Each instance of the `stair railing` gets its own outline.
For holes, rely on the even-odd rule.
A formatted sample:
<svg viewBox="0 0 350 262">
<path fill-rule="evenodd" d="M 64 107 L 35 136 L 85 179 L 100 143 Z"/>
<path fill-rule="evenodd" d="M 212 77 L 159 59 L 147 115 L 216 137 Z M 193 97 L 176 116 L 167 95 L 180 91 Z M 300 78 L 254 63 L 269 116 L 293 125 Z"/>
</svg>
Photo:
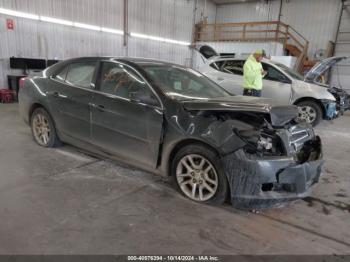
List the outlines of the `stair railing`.
<svg viewBox="0 0 350 262">
<path fill-rule="evenodd" d="M 259 22 L 250 22 L 228 23 L 213 23 L 215 24 L 201 23 L 197 24 L 195 29 L 194 42 L 248 42 L 281 42 L 283 45 L 285 51 L 288 45 L 293 45 L 300 50 L 300 54 L 297 58 L 295 69 L 301 72 L 303 69 L 303 64 L 307 56 L 309 41 L 292 27 L 280 21 L 261 21 Z"/>
</svg>

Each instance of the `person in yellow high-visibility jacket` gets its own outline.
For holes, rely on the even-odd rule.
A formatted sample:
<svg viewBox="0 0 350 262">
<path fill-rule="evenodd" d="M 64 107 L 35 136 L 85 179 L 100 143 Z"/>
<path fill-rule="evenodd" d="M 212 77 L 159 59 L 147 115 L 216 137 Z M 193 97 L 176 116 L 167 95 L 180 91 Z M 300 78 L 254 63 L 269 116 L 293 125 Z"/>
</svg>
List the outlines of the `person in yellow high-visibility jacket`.
<svg viewBox="0 0 350 262">
<path fill-rule="evenodd" d="M 244 92 L 243 90 L 243 95 L 248 96 L 255 96 L 259 97 L 261 96 L 262 84 L 262 80 L 266 73 L 263 69 L 261 62 L 261 61 L 265 55 L 265 51 L 261 49 L 259 49 L 249 56 L 245 63 L 243 67 L 243 77 L 244 81 L 243 84 Z"/>
</svg>

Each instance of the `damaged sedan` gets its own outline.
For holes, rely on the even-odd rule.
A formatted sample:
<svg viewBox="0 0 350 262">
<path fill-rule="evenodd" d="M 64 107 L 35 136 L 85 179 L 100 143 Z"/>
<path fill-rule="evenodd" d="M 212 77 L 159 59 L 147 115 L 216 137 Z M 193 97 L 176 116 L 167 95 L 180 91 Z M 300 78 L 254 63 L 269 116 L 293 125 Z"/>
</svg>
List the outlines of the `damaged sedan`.
<svg viewBox="0 0 350 262">
<path fill-rule="evenodd" d="M 65 142 L 106 157 L 112 158 L 145 170 L 165 176 L 172 177 L 180 192 L 194 201 L 218 204 L 223 203 L 229 196 L 233 206 L 240 208 L 264 208 L 306 196 L 319 179 L 323 162 L 320 137 L 316 136 L 310 124 L 295 122 L 298 112 L 296 106 L 285 106 L 271 105 L 269 99 L 251 97 L 233 96 L 202 74 L 189 68 L 160 61 L 131 58 L 93 58 L 89 57 L 67 60 L 54 65 L 43 72 L 40 76 L 30 77 L 22 80 L 19 95 L 20 112 L 24 119 L 30 124 L 34 140 L 40 145 L 46 147 L 53 147 Z"/>
<path fill-rule="evenodd" d="M 315 126 L 319 124 L 322 119 L 329 120 L 339 117 L 349 108 L 349 96 L 346 91 L 341 88 L 333 87 L 323 84 L 317 81 L 324 74 L 340 62 L 348 58 L 346 57 L 330 57 L 319 62 L 304 76 L 282 64 L 273 61 L 265 58 L 262 62 L 262 67 L 267 73 L 263 79 L 262 97 L 269 98 L 286 105 L 296 105 L 298 108 L 298 120 L 305 121 Z M 229 57 L 221 57 L 214 49 L 209 46 L 204 45 L 197 48 L 205 64 L 198 69 L 200 71 L 232 94 L 242 94 L 243 72 L 243 66 L 246 59 Z"/>
</svg>

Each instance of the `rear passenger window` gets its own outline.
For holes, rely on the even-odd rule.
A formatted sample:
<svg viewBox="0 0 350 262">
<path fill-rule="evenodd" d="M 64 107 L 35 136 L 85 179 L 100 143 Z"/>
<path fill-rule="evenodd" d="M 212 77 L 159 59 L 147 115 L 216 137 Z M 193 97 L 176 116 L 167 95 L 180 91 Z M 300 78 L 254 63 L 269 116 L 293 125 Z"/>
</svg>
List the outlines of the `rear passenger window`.
<svg viewBox="0 0 350 262">
<path fill-rule="evenodd" d="M 230 73 L 238 75 L 243 75 L 243 68 L 245 61 L 241 60 L 227 60 L 222 70 L 223 72 Z"/>
<path fill-rule="evenodd" d="M 68 72 L 66 76 L 66 81 L 67 83 L 81 87 L 87 88 L 91 88 L 91 83 L 93 76 L 95 68 L 96 63 L 95 62 L 91 62 L 89 63 L 74 63 L 69 66 Z"/>
<path fill-rule="evenodd" d="M 225 61 L 217 61 L 212 63 L 211 62 L 210 66 L 215 69 L 219 71 L 220 71 L 221 68 L 224 62 Z"/>
</svg>

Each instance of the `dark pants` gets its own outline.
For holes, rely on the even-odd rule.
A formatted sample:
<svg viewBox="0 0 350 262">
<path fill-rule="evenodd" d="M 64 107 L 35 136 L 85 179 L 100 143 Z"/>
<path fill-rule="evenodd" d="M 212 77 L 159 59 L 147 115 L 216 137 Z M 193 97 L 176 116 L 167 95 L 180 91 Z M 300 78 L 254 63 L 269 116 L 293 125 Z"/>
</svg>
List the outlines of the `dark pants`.
<svg viewBox="0 0 350 262">
<path fill-rule="evenodd" d="M 261 90 L 251 89 L 244 89 L 243 94 L 245 96 L 250 96 L 261 97 Z"/>
</svg>

